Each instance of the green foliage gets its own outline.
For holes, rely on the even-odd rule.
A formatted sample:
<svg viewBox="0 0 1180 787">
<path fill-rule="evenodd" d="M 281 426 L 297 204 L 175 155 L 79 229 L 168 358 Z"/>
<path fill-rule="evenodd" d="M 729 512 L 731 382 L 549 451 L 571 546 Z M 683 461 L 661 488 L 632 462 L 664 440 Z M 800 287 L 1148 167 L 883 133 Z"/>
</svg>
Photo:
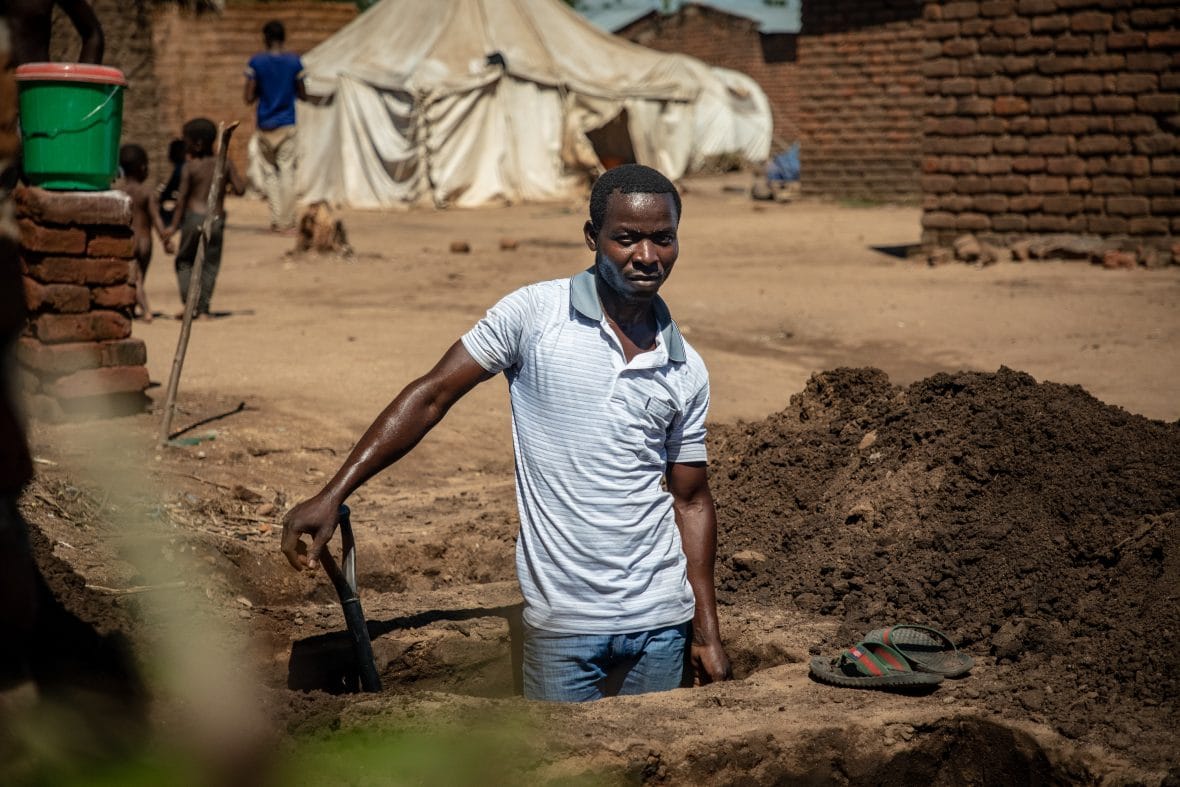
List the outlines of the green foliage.
<svg viewBox="0 0 1180 787">
<path fill-rule="evenodd" d="M 546 747 L 543 733 L 519 715 L 495 711 L 467 716 L 464 721 L 420 718 L 415 725 L 413 712 L 399 719 L 374 720 L 372 724 L 338 730 L 323 729 L 286 740 L 278 752 L 255 764 L 257 783 L 290 787 L 332 785 L 396 787 L 400 785 L 446 785 L 450 787 L 483 787 L 487 785 L 537 783 L 538 772 L 554 753 Z M 28 785 L 32 787 L 187 787 L 220 782 L 224 764 L 206 761 L 172 745 L 152 745 L 96 760 L 93 752 L 69 751 L 62 741 L 36 735 L 15 762 L 0 763 L 0 783 Z M 564 775 L 560 783 L 569 787 L 594 787 L 613 780 L 605 773 L 584 772 Z"/>
<path fill-rule="evenodd" d="M 332 784 L 366 785 L 447 785 L 451 787 L 483 787 L 487 785 L 537 783 L 537 771 L 554 753 L 546 750 L 543 734 L 523 719 L 497 712 L 483 718 L 469 718 L 457 727 L 426 721 L 427 729 L 403 729 L 380 723 L 297 739 L 276 776 L 276 784 L 315 787 Z M 582 774 L 566 778 L 567 784 L 589 787 L 604 783 L 596 774 Z"/>
<path fill-rule="evenodd" d="M 0 767 L 0 782 L 22 784 L 31 787 L 154 787 L 165 784 L 174 787 L 196 787 L 202 780 L 197 776 L 203 770 L 187 756 L 175 751 L 145 750 L 100 760 L 51 746 L 35 752 L 26 751 L 23 756 Z"/>
</svg>

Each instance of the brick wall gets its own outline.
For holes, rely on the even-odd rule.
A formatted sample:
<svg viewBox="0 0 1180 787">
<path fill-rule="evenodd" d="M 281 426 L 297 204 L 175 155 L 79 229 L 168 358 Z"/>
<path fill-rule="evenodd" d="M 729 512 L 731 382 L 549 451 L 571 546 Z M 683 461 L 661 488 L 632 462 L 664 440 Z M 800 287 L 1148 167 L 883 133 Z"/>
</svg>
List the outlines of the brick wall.
<svg viewBox="0 0 1180 787">
<path fill-rule="evenodd" d="M 922 163 L 924 200 L 923 241 L 943 246 L 967 231 L 998 243 L 1012 243 L 1016 237 L 1063 233 L 1167 246 L 1180 229 L 1180 9 L 1162 0 L 981 0 L 977 2 L 929 2 L 925 10 L 929 42 L 923 66 L 930 101 Z"/>
<path fill-rule="evenodd" d="M 229 3 L 223 14 L 192 14 L 169 4 L 160 4 L 153 13 L 155 68 L 159 94 L 158 118 L 168 137 L 178 136 L 183 123 L 195 117 L 206 116 L 215 122 L 238 120 L 243 121 L 231 144 L 231 157 L 243 173 L 246 167 L 246 145 L 254 130 L 255 109 L 243 103 L 244 71 L 249 57 L 263 48 L 261 29 L 266 22 L 276 18 L 286 26 L 288 50 L 303 54 L 331 36 L 356 16 L 357 8 L 353 2 L 304 2 Z"/>
<path fill-rule="evenodd" d="M 795 113 L 802 144 L 803 192 L 832 197 L 895 201 L 918 201 L 920 193 L 921 124 L 925 106 L 921 72 L 923 49 L 923 0 L 814 0 L 803 3 L 802 32 L 798 41 L 798 106 Z"/>
<path fill-rule="evenodd" d="M 761 36 L 757 22 L 702 6 L 688 5 L 669 17 L 652 14 L 619 31 L 619 35 L 651 48 L 688 54 L 711 64 L 741 71 L 754 78 L 768 95 L 774 119 L 777 152 L 786 143 L 801 142 L 804 192 L 818 196 L 916 202 L 920 196 L 921 123 L 925 100 L 921 77 L 923 0 L 828 0 L 803 3 L 803 32 L 795 38 Z M 771 63 L 765 53 L 785 44 L 793 58 Z"/>
<path fill-rule="evenodd" d="M 755 80 L 767 95 L 774 120 L 774 134 L 781 142 L 774 147 L 779 148 L 796 140 L 800 135 L 794 116 L 798 100 L 796 91 L 795 62 L 767 62 L 763 54 L 763 39 L 755 21 L 702 6 L 688 5 L 669 17 L 653 13 L 618 31 L 618 35 L 646 47 L 661 51 L 687 54 L 712 65 L 742 72 Z"/>
<path fill-rule="evenodd" d="M 105 44 L 104 64 L 120 69 L 127 78 L 128 86 L 124 92 L 123 128 L 122 141 L 140 144 L 148 151 L 152 177 L 167 177 L 162 168 L 166 160 L 167 130 L 161 127 L 157 111 L 158 99 L 151 28 L 152 21 L 149 3 L 144 0 L 90 0 L 103 28 Z M 75 61 L 81 46 L 77 33 L 60 8 L 54 10 L 54 24 L 50 58 L 57 61 Z"/>
</svg>

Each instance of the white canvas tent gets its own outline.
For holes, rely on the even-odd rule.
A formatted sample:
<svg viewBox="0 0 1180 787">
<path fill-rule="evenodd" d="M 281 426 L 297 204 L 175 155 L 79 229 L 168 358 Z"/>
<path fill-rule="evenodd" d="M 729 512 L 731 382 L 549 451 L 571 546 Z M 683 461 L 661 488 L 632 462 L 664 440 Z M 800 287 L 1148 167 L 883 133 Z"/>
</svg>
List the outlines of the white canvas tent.
<svg viewBox="0 0 1180 787">
<path fill-rule="evenodd" d="M 332 97 L 325 105 L 299 104 L 299 180 L 303 199 L 364 207 L 384 207 L 422 201 L 463 206 L 566 198 L 577 194 L 587 172 L 602 168 L 604 158 L 635 159 L 676 179 L 711 156 L 732 152 L 755 162 L 767 158 L 772 124 L 767 99 L 754 81 L 735 72 L 711 68 L 688 56 L 653 52 L 598 30 L 559 0 L 382 0 L 303 58 L 309 93 Z"/>
</svg>

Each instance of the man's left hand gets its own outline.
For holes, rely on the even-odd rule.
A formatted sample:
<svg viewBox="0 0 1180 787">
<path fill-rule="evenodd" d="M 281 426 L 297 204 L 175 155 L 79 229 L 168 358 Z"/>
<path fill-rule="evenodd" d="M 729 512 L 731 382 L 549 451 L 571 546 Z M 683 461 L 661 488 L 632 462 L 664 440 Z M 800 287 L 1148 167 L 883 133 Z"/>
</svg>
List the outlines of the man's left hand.
<svg viewBox="0 0 1180 787">
<path fill-rule="evenodd" d="M 719 639 L 708 642 L 702 643 L 693 642 L 691 646 L 691 658 L 694 671 L 695 684 L 700 685 L 732 679 L 732 671 L 729 659 Z"/>
</svg>

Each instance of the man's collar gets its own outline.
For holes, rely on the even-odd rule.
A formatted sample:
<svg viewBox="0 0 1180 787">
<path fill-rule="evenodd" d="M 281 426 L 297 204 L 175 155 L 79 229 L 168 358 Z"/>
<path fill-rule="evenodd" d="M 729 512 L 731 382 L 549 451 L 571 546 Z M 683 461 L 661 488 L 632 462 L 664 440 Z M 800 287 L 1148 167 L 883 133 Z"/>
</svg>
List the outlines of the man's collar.
<svg viewBox="0 0 1180 787">
<path fill-rule="evenodd" d="M 597 293 L 594 269 L 592 267 L 570 278 L 570 301 L 573 308 L 587 318 L 599 322 L 603 321 L 604 313 Z M 653 304 L 657 324 L 670 361 L 683 364 L 687 359 L 683 339 L 678 328 L 672 319 L 668 308 L 662 299 L 657 294 Z"/>
</svg>

